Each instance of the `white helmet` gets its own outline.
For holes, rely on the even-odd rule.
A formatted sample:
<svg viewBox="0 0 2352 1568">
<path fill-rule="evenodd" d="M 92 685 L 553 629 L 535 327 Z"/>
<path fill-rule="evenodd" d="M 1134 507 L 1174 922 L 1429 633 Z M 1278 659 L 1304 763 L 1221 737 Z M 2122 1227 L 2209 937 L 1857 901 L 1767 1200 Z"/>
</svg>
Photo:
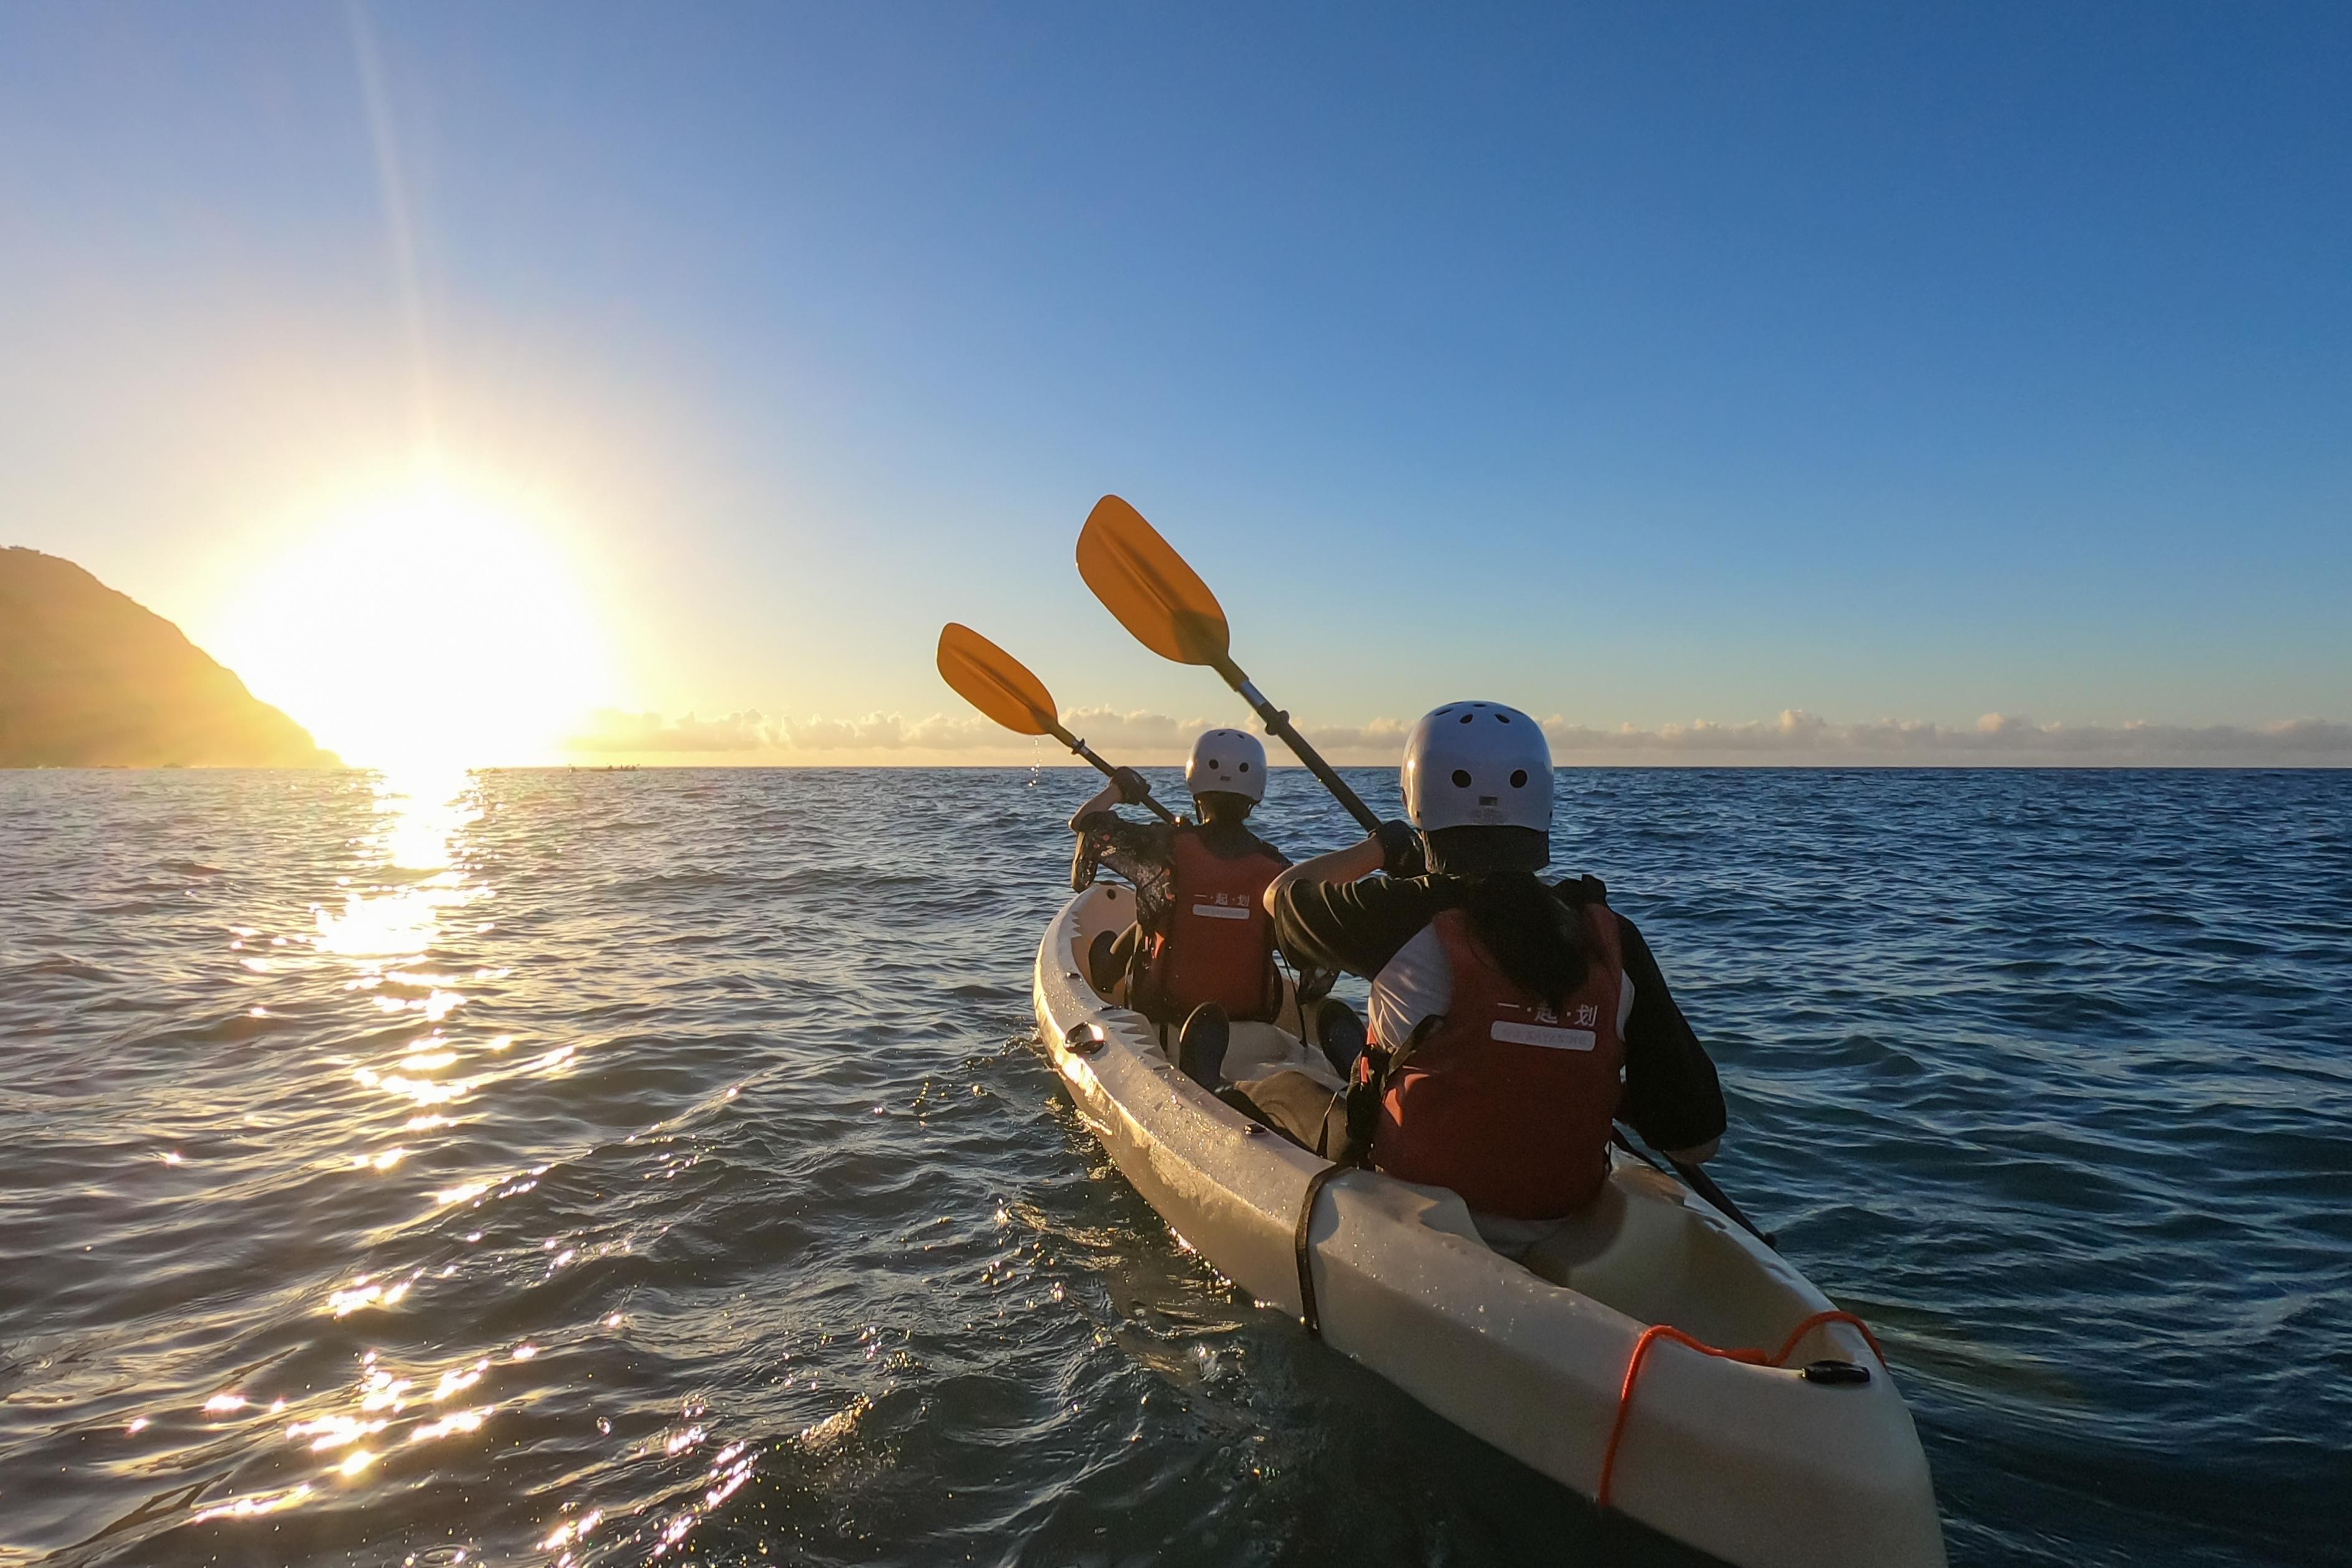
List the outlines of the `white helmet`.
<svg viewBox="0 0 2352 1568">
<path fill-rule="evenodd" d="M 1213 792 L 1234 793 L 1255 802 L 1263 802 L 1266 770 L 1266 754 L 1261 741 L 1246 731 L 1228 727 L 1208 730 L 1197 738 L 1185 768 L 1185 787 L 1195 796 Z"/>
<path fill-rule="evenodd" d="M 1402 797 L 1412 823 L 1425 833 L 1462 826 L 1508 826 L 1549 832 L 1552 811 L 1554 767 L 1540 725 L 1525 712 L 1496 703 L 1463 701 L 1445 704 L 1421 718 L 1406 741 L 1401 775 Z"/>
</svg>

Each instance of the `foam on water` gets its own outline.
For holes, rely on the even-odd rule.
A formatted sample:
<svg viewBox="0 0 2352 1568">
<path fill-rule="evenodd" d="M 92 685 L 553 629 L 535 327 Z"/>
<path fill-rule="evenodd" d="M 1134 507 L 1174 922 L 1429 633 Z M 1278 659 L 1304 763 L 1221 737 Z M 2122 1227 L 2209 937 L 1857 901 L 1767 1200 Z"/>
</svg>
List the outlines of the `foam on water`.
<svg viewBox="0 0 2352 1568">
<path fill-rule="evenodd" d="M 0 1563 L 1237 1563 L 1687 1561 L 1496 1455 L 1222 1286 L 1108 1168 L 1033 1046 L 1027 965 L 1068 863 L 1063 818 L 1092 775 L 1014 771 L 514 773 L 415 781 L 293 773 L 0 773 Z M 1960 1563 L 2336 1562 L 2352 1417 L 2352 775 L 2313 773 L 1563 773 L 1558 866 L 1606 877 L 1718 1055 L 1735 1105 L 1721 1177 L 1814 1280 L 1879 1326 L 1927 1442 Z M 1300 853 L 1351 837 L 1302 774 L 1277 779 L 1268 834 Z M 1392 811 L 1392 779 L 1364 772 L 1358 787 Z"/>
</svg>

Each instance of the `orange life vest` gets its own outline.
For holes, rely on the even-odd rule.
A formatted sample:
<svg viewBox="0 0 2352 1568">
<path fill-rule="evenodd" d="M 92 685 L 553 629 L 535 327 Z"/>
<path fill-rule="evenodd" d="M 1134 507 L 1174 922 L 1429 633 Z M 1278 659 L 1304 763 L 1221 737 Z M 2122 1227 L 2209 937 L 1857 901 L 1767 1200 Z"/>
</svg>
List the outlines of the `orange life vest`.
<svg viewBox="0 0 2352 1568">
<path fill-rule="evenodd" d="M 1263 906 L 1263 891 L 1286 863 L 1262 844 L 1234 859 L 1219 857 L 1207 847 L 1197 826 L 1182 825 L 1174 829 L 1170 839 L 1173 889 L 1167 931 L 1156 940 L 1150 959 L 1149 993 L 1171 1020 L 1180 1022 L 1202 1004 L 1216 1002 L 1236 1021 L 1270 1021 L 1279 1013 L 1283 990 L 1275 961 L 1271 918 Z"/>
<path fill-rule="evenodd" d="M 1401 1179 L 1452 1188 L 1475 1211 L 1517 1218 L 1545 1219 L 1567 1215 L 1596 1196 L 1604 1179 L 1624 1055 L 1618 1022 L 1623 967 L 1616 919 L 1605 903 L 1594 899 L 1582 910 L 1592 957 L 1584 983 L 1556 1009 L 1512 983 L 1476 938 L 1465 910 L 1445 910 L 1432 922 L 1451 973 L 1452 999 L 1447 1010 L 1404 1055 L 1386 1080 L 1371 1155 L 1373 1166 Z"/>
</svg>

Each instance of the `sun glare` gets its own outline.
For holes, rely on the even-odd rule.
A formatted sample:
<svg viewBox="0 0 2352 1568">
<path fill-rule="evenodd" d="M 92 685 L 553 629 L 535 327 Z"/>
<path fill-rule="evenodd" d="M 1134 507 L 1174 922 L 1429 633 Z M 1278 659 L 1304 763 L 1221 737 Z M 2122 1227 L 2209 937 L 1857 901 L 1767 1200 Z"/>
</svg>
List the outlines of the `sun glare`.
<svg viewBox="0 0 2352 1568">
<path fill-rule="evenodd" d="M 570 562 L 548 538 L 512 511 L 439 486 L 420 486 L 332 515 L 247 579 L 221 653 L 257 696 L 283 709 L 348 763 L 409 770 L 551 761 L 582 716 L 609 698 L 608 644 Z"/>
</svg>

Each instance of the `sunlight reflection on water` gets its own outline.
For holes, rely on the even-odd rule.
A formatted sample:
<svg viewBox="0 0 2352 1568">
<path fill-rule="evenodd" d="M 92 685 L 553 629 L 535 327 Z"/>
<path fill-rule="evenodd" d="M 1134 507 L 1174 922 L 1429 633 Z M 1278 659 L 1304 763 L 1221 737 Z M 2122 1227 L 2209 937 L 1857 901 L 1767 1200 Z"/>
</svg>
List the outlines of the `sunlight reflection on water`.
<svg viewBox="0 0 2352 1568">
<path fill-rule="evenodd" d="M 454 860 L 457 837 L 482 814 L 472 774 L 463 771 L 427 769 L 380 776 L 374 786 L 378 824 L 373 847 L 382 857 L 383 872 L 396 880 L 383 888 L 348 893 L 341 910 L 317 906 L 318 948 L 323 952 L 372 962 L 362 966 L 368 974 L 382 976 L 385 961 L 423 956 L 440 930 L 444 913 L 489 895 L 487 888 L 472 884 Z"/>
<path fill-rule="evenodd" d="M 375 865 L 354 880 L 340 905 L 313 904 L 313 948 L 322 959 L 345 963 L 352 973 L 340 989 L 369 993 L 378 1012 L 413 1021 L 425 1032 L 394 1043 L 391 1068 L 362 1063 L 352 1071 L 354 1081 L 418 1110 L 400 1125 L 404 1135 L 436 1131 L 459 1125 L 446 1110 L 488 1081 L 480 1077 L 437 1078 L 465 1055 L 444 1028 L 468 999 L 458 986 L 465 976 L 427 961 L 460 910 L 494 895 L 459 859 L 460 837 L 483 816 L 478 779 L 465 769 L 421 768 L 381 773 L 373 784 L 373 822 L 359 850 Z M 436 1408 L 480 1381 L 491 1363 L 487 1356 L 442 1371 L 429 1394 L 380 1362 L 381 1351 L 368 1350 L 346 1394 L 351 1408 L 336 1409 L 308 1399 L 308 1413 L 284 1427 L 288 1444 L 319 1458 L 319 1478 L 226 1505 L 237 1515 L 299 1507 L 332 1494 L 320 1489 L 327 1480 L 355 1486 L 394 1447 L 406 1448 L 477 1433 L 499 1407 L 494 1402 L 454 1409 Z M 362 1274 L 327 1292 L 321 1310 L 333 1320 L 400 1311 L 425 1270 L 397 1275 Z M 388 1176 L 422 1148 L 413 1142 L 350 1152 L 349 1170 Z M 424 1194 L 433 1210 L 479 1199 L 503 1176 Z M 475 1047 L 495 1055 L 513 1044 L 503 1035 Z M 507 970 L 485 970 L 484 978 L 503 978 Z M 414 1467 L 403 1467 L 402 1479 L 414 1482 Z"/>
</svg>

